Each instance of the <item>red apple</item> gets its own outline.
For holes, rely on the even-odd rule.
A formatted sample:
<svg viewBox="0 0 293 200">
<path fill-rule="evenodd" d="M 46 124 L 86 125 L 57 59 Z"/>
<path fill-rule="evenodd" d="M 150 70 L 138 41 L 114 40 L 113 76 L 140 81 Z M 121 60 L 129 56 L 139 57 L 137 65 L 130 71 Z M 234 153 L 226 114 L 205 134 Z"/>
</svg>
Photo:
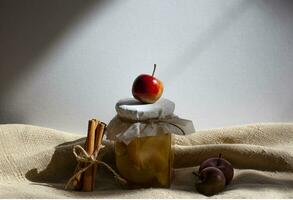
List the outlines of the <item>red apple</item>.
<svg viewBox="0 0 293 200">
<path fill-rule="evenodd" d="M 156 65 L 155 63 L 154 68 L 152 75 L 144 74 L 139 75 L 134 81 L 133 84 L 132 89 L 132 93 L 135 99 L 136 99 L 144 103 L 153 103 L 157 101 L 161 96 L 163 92 L 164 87 L 162 82 L 154 76 L 154 74 L 156 69 Z"/>
<path fill-rule="evenodd" d="M 208 167 L 215 167 L 221 170 L 223 173 L 226 179 L 226 185 L 229 184 L 232 179 L 234 175 L 234 171 L 233 167 L 230 162 L 223 158 L 221 158 L 221 154 L 219 154 L 219 157 L 216 157 L 210 158 L 206 160 L 201 164 L 199 169 L 199 173 L 204 169 Z"/>
<path fill-rule="evenodd" d="M 196 184 L 196 188 L 198 192 L 207 196 L 211 196 L 220 192 L 224 190 L 225 186 L 225 177 L 222 171 L 219 169 L 215 167 L 207 167 L 201 171 L 197 176 L 198 176 L 199 180 Z"/>
</svg>

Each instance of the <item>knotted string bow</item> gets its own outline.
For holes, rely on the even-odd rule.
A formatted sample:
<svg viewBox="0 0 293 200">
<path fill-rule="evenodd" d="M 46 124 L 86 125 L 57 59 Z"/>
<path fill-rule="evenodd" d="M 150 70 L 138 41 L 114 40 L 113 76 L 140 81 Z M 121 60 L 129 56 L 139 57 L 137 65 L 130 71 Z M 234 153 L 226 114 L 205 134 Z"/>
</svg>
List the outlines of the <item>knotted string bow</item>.
<svg viewBox="0 0 293 200">
<path fill-rule="evenodd" d="M 65 186 L 65 189 L 68 189 L 74 179 L 81 175 L 84 172 L 93 165 L 96 164 L 100 164 L 104 166 L 110 171 L 111 171 L 114 176 L 114 177 L 119 183 L 123 185 L 127 184 L 127 181 L 123 178 L 111 167 L 106 163 L 102 161 L 97 158 L 100 150 L 106 146 L 101 145 L 96 149 L 92 155 L 90 155 L 85 151 L 83 147 L 79 145 L 75 145 L 73 148 L 73 153 L 78 163 L 83 163 L 87 164 L 86 167 L 82 168 L 71 177 L 68 181 Z M 79 153 L 76 152 L 79 151 Z"/>
</svg>

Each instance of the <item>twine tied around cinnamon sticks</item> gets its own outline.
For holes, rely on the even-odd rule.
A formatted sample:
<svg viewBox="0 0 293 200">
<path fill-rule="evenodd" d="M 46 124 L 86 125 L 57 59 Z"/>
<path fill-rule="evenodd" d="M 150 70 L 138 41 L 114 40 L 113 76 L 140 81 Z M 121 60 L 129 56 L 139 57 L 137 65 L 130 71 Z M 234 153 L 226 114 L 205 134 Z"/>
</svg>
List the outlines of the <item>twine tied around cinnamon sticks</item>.
<svg viewBox="0 0 293 200">
<path fill-rule="evenodd" d="M 85 192 L 93 191 L 95 186 L 96 166 L 100 164 L 106 167 L 113 174 L 115 179 L 121 184 L 124 185 L 128 182 L 123 178 L 111 167 L 106 163 L 98 159 L 99 151 L 105 147 L 102 143 L 102 139 L 105 131 L 106 124 L 95 119 L 91 119 L 93 120 L 89 120 L 87 140 L 86 139 L 85 149 L 79 145 L 75 145 L 73 148 L 73 153 L 78 163 L 75 170 L 74 174 L 68 181 L 65 186 L 65 189 L 67 189 L 71 186 L 76 190 L 81 190 Z"/>
</svg>

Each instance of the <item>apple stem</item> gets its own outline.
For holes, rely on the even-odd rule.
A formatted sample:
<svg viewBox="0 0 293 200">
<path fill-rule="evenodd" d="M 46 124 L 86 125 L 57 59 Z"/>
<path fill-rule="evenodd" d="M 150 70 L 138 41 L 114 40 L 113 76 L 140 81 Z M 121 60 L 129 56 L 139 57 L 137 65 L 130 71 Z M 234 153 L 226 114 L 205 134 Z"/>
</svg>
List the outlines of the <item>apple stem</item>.
<svg viewBox="0 0 293 200">
<path fill-rule="evenodd" d="M 220 160 L 222 156 L 221 152 L 218 157 L 217 163 L 217 167 L 220 163 Z"/>
<path fill-rule="evenodd" d="M 154 64 L 154 70 L 153 68 L 152 76 L 154 76 L 156 68 L 156 64 Z"/>
</svg>

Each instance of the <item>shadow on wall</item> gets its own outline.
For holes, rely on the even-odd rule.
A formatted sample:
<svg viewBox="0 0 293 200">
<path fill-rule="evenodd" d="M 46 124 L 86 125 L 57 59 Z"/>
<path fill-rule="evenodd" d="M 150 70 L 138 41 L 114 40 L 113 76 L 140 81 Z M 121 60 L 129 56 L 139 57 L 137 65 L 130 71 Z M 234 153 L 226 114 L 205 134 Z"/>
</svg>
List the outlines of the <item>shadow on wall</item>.
<svg viewBox="0 0 293 200">
<path fill-rule="evenodd" d="M 185 49 L 184 54 L 175 59 L 170 67 L 166 69 L 165 74 L 176 76 L 184 71 L 181 69 L 186 69 L 190 67 L 192 62 L 197 58 L 206 50 L 228 29 L 234 23 L 256 2 L 243 0 L 241 1 L 235 1 L 235 3 L 224 11 L 222 15 L 218 18 L 210 25 L 208 29 L 203 31 L 190 45 Z"/>
<path fill-rule="evenodd" d="M 67 28 L 71 26 L 85 13 L 93 6 L 101 8 L 106 4 L 106 1 L 100 0 L 47 0 L 43 1 L 33 0 L 22 1 L 12 0 L 2 0 L 0 3 L 0 59 L 0 93 L 0 123 L 5 123 L 22 122 L 22 116 L 16 116 L 9 111 L 9 108 L 4 108 L 3 103 L 3 98 L 7 92 L 9 92 L 17 82 L 18 79 L 25 73 L 29 73 L 34 71 L 32 63 L 42 56 L 50 47 L 53 44 L 64 34 Z M 6 116 L 1 115 L 1 113 L 5 113 Z"/>
<path fill-rule="evenodd" d="M 271 8 L 271 10 L 274 10 L 277 15 L 282 16 L 286 16 L 292 18 L 293 1 L 291 0 L 284 0 L 280 1 L 270 0 L 260 0 L 262 1 L 258 2 L 260 7 L 262 7 L 264 9 L 268 10 L 268 8 Z"/>
<path fill-rule="evenodd" d="M 195 40 L 185 49 L 184 54 L 176 58 L 175 59 L 170 67 L 166 69 L 165 75 L 166 73 L 169 76 L 176 76 L 185 71 L 183 70 L 193 66 L 190 64 L 201 55 L 205 51 L 222 35 L 247 11 L 252 7 L 256 6 L 261 9 L 264 10 L 272 15 L 272 17 L 277 17 L 282 19 L 282 21 L 287 21 L 292 27 L 292 21 L 293 13 L 292 15 L 293 7 L 293 0 L 274 1 L 276 0 L 259 0 L 251 1 L 243 0 L 241 1 L 235 1 L 235 3 L 224 11 L 222 15 L 218 18 L 210 25 L 208 29 L 203 31 L 199 37 L 195 38 Z"/>
</svg>

